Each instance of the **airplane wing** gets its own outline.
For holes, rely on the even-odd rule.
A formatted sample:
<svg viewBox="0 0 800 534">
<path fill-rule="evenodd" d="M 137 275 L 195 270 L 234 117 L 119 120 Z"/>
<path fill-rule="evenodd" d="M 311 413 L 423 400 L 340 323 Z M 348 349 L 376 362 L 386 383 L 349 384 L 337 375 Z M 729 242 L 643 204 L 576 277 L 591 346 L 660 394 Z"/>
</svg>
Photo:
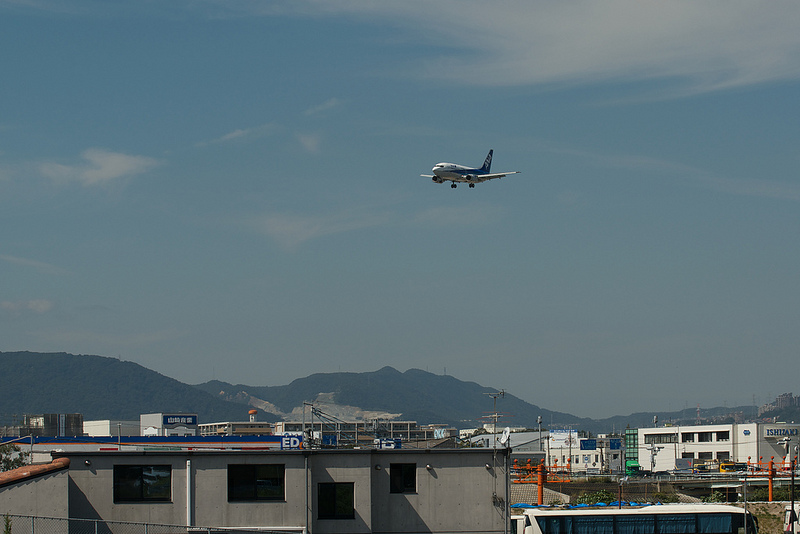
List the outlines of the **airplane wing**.
<svg viewBox="0 0 800 534">
<path fill-rule="evenodd" d="M 474 176 L 473 180 L 482 182 L 497 178 L 501 178 L 511 174 L 516 174 L 521 172 L 519 171 L 509 171 L 511 172 L 499 173 L 482 174 Z"/>
<path fill-rule="evenodd" d="M 421 174 L 420 176 L 422 177 L 433 178 L 434 178 L 434 175 Z"/>
</svg>

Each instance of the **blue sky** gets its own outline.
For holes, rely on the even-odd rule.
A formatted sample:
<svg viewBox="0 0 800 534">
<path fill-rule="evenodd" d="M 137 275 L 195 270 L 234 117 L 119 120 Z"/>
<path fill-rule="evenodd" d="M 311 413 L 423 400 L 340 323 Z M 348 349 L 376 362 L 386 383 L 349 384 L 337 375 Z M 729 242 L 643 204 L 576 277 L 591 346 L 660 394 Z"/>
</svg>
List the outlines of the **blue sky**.
<svg viewBox="0 0 800 534">
<path fill-rule="evenodd" d="M 0 0 L 0 350 L 62 351 L 120 357 L 192 384 L 214 379 L 253 385 L 280 385 L 315 372 L 419 368 L 502 389 L 543 407 L 595 418 L 658 409 L 762 403 L 795 388 L 800 329 L 800 209 L 799 149 L 800 2 L 562 1 L 225 1 L 121 2 Z M 455 191 L 419 176 L 441 160 L 479 166 L 489 148 L 495 148 L 493 170 L 522 174 Z"/>
</svg>

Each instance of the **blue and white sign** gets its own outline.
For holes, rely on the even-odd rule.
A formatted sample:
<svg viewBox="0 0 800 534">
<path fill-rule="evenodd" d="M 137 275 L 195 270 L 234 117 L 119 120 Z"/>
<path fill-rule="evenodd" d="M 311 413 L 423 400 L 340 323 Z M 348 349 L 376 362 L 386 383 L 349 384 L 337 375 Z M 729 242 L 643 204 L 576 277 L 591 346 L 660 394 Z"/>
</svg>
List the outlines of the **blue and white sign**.
<svg viewBox="0 0 800 534">
<path fill-rule="evenodd" d="M 766 427 L 764 430 L 764 437 L 776 437 L 780 438 L 787 437 L 795 437 L 800 433 L 798 427 Z"/>
<path fill-rule="evenodd" d="M 580 442 L 580 450 L 596 450 L 597 448 L 597 440 L 595 439 L 581 439 Z"/>
<path fill-rule="evenodd" d="M 296 435 L 286 435 L 282 436 L 281 443 L 281 450 L 291 450 L 298 449 L 302 448 L 302 436 Z"/>
<path fill-rule="evenodd" d="M 163 426 L 178 425 L 178 424 L 185 425 L 197 425 L 197 415 L 163 415 Z"/>
</svg>

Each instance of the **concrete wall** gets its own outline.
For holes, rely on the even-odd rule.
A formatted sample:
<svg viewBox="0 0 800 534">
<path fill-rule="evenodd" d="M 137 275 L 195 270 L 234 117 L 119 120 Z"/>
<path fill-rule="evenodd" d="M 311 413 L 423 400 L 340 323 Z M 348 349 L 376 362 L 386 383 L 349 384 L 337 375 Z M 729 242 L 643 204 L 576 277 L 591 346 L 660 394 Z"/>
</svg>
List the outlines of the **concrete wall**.
<svg viewBox="0 0 800 534">
<path fill-rule="evenodd" d="M 311 533 L 357 533 L 470 532 L 499 533 L 504 531 L 506 480 L 503 451 L 499 451 L 495 461 L 492 450 L 389 450 L 228 452 L 70 453 L 69 513 L 71 517 L 182 525 L 187 523 L 187 471 L 191 477 L 189 510 L 191 523 L 197 526 L 259 527 L 278 526 L 308 527 Z M 113 465 L 171 465 L 171 502 L 133 503 L 113 503 Z M 228 502 L 227 475 L 228 464 L 285 464 L 285 500 L 273 502 Z M 353 482 L 355 519 L 318 519 L 318 484 L 326 482 Z M 396 494 L 390 492 L 390 463 L 416 463 L 416 491 Z"/>
<path fill-rule="evenodd" d="M 217 454 L 192 457 L 194 480 L 194 525 L 206 525 L 247 526 L 251 525 L 270 526 L 304 526 L 306 521 L 305 506 L 306 501 L 304 457 L 301 453 L 238 453 L 234 454 Z M 285 464 L 285 501 L 228 502 L 227 491 L 227 468 L 228 464 Z"/>
<path fill-rule="evenodd" d="M 69 478 L 67 469 L 0 487 L 0 514 L 25 515 L 35 515 L 58 518 L 68 518 L 68 482 Z"/>
<path fill-rule="evenodd" d="M 373 468 L 372 517 L 371 525 L 374 532 L 423 532 L 427 530 L 454 532 L 503 532 L 504 522 L 504 506 L 496 506 L 493 502 L 494 492 L 505 503 L 506 486 L 504 456 L 499 454 L 495 463 L 491 449 L 477 454 L 440 453 L 436 451 L 424 451 L 420 454 L 412 454 L 395 451 L 391 454 L 386 454 L 382 451 L 374 451 L 374 465 L 381 465 L 381 471 Z M 390 494 L 390 463 L 416 463 L 417 492 L 412 493 Z"/>
</svg>

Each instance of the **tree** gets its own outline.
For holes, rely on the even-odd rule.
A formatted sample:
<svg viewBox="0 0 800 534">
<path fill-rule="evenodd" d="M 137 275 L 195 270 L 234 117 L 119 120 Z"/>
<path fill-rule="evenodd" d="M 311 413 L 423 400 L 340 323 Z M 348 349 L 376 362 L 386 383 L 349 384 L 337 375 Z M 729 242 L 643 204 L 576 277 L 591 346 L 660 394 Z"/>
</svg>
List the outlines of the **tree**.
<svg viewBox="0 0 800 534">
<path fill-rule="evenodd" d="M 15 444 L 5 444 L 0 446 L 0 471 L 8 471 L 26 465 L 30 453 L 22 452 L 19 446 Z"/>
</svg>

